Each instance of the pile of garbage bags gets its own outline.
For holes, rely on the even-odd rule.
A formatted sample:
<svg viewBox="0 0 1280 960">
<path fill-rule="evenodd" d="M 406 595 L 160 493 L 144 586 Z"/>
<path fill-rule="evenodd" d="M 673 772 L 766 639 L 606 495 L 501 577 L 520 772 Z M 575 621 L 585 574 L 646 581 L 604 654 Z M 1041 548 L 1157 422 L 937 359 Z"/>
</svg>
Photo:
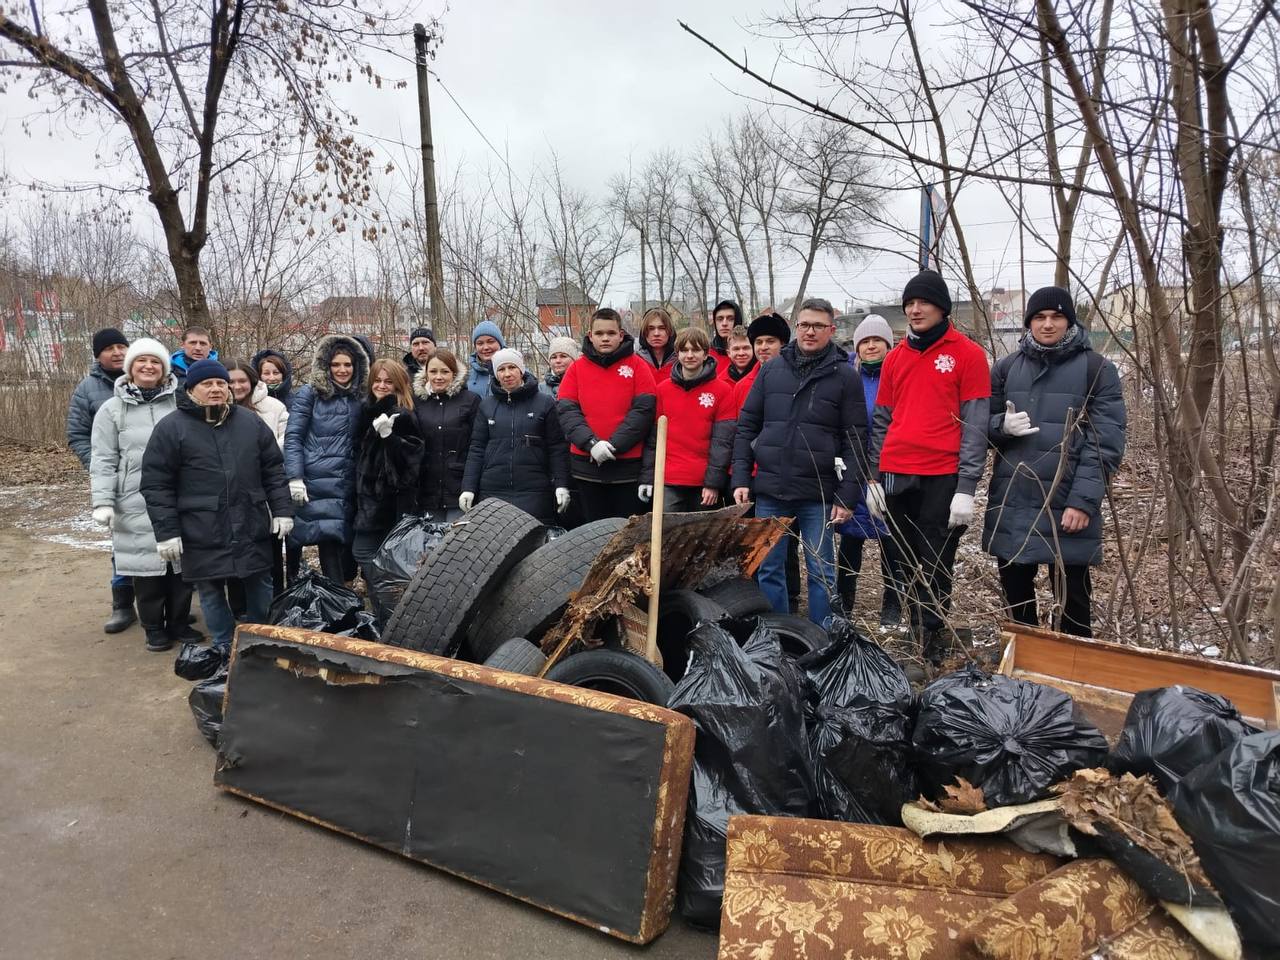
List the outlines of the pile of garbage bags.
<svg viewBox="0 0 1280 960">
<path fill-rule="evenodd" d="M 365 571 L 368 593 L 374 617 L 378 625 L 384 625 L 399 602 L 409 582 L 417 571 L 427 553 L 436 547 L 449 529 L 450 524 L 436 521 L 429 515 L 403 517 L 386 536 L 373 562 L 367 565 Z"/>
<path fill-rule="evenodd" d="M 273 625 L 301 628 L 370 641 L 378 641 L 380 634 L 374 615 L 364 610 L 363 602 L 353 590 L 332 581 L 315 572 L 307 571 L 284 591 L 275 597 L 270 608 L 268 620 Z"/>
</svg>

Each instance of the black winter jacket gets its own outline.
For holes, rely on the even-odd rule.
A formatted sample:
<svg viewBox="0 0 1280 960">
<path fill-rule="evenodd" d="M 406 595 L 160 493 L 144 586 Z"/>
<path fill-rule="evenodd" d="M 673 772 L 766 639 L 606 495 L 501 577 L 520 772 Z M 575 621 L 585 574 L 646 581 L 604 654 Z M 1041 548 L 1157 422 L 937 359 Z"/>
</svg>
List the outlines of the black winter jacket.
<svg viewBox="0 0 1280 960">
<path fill-rule="evenodd" d="M 494 497 L 510 502 L 546 523 L 554 522 L 555 516 L 554 488 L 568 486 L 569 472 L 568 447 L 557 416 L 555 401 L 540 391 L 536 377 L 526 372 L 521 386 L 509 394 L 499 386 L 496 378 L 492 381 L 490 394 L 481 400 L 472 434 L 462 490 L 476 493 L 478 500 Z"/>
<path fill-rule="evenodd" d="M 424 447 L 419 489 L 419 509 L 423 512 L 437 514 L 449 509 L 456 509 L 470 446 L 473 426 L 481 400 L 480 396 L 467 389 L 465 370 L 453 380 L 445 393 L 433 393 L 428 385 L 425 371 L 420 371 L 413 383 L 415 402 L 413 413 L 424 441 Z"/>
<path fill-rule="evenodd" d="M 356 511 L 352 529 L 360 532 L 389 531 L 401 517 L 417 512 L 423 442 L 417 421 L 412 412 L 398 405 L 394 396 L 362 404 L 362 433 L 356 470 Z M 371 424 L 382 414 L 394 416 L 391 435 L 383 439 Z"/>
<path fill-rule="evenodd" d="M 196 405 L 185 391 L 177 391 L 177 412 L 157 422 L 143 456 L 140 488 L 157 543 L 181 536 L 183 548 L 181 563 L 183 579 L 189 582 L 243 577 L 269 571 L 277 545 L 271 534 L 271 517 L 291 517 L 294 512 L 283 467 L 282 455 L 274 435 L 258 415 L 245 407 L 232 406 L 224 422 L 216 426 L 205 421 L 205 408 Z"/>
<path fill-rule="evenodd" d="M 833 344 L 827 355 L 801 379 L 793 366 L 798 356 L 798 345 L 790 342 L 777 357 L 762 365 L 739 412 L 734 443 L 733 487 L 751 486 L 753 464 L 756 468 L 755 493 L 790 501 L 817 501 L 853 508 L 862 501 L 865 465 L 864 443 L 867 427 L 863 388 L 844 351 Z M 846 465 L 842 480 L 837 481 L 834 461 L 839 456 Z"/>
<path fill-rule="evenodd" d="M 253 357 L 251 363 L 255 371 L 260 371 L 260 365 L 263 360 L 270 360 L 282 370 L 282 381 L 273 388 L 268 385 L 268 395 L 284 404 L 291 411 L 293 400 L 296 395 L 293 388 L 292 366 L 288 359 L 279 351 L 268 348 L 258 351 Z"/>
<path fill-rule="evenodd" d="M 1114 365 L 1103 358 L 1097 366 L 1097 380 L 1089 390 L 1089 354 L 1093 351 L 1083 330 L 1075 342 L 1046 358 L 1025 346 L 999 360 L 993 367 L 989 438 L 996 452 L 984 521 L 983 548 L 1003 561 L 1024 564 L 1060 562 L 1066 565 L 1100 564 L 1102 559 L 1102 506 L 1108 476 L 1119 467 L 1125 446 L 1126 414 L 1120 381 Z M 1016 411 L 1027 411 L 1038 433 L 1012 438 L 1003 433 L 1006 401 L 1013 401 Z M 1071 506 L 1090 515 L 1088 527 L 1070 535 L 1061 530 L 1062 511 Z M 1065 441 L 1067 454 L 1064 471 L 1056 488 L 1053 484 Z M 1070 437 L 1065 436 L 1068 409 L 1079 418 Z"/>
<path fill-rule="evenodd" d="M 94 419 L 99 408 L 114 395 L 114 386 L 121 373 L 113 375 L 104 370 L 96 359 L 92 364 L 88 375 L 78 383 L 70 399 L 66 424 L 67 443 L 87 471 L 91 468 L 92 430 Z"/>
</svg>

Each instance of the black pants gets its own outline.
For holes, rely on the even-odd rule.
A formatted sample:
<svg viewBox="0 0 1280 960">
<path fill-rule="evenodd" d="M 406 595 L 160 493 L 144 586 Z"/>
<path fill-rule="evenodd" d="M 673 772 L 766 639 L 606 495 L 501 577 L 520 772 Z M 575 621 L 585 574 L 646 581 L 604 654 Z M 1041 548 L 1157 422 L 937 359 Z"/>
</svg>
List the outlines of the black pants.
<svg viewBox="0 0 1280 960">
<path fill-rule="evenodd" d="M 846 614 L 851 613 L 856 596 L 857 584 L 862 564 L 865 540 L 842 534 L 839 539 L 839 548 L 837 562 L 837 591 L 846 608 Z M 904 587 L 900 582 L 890 558 L 890 551 L 885 541 L 881 539 L 879 552 L 883 587 L 881 611 L 899 611 Z"/>
<path fill-rule="evenodd" d="M 648 507 L 639 501 L 637 491 L 637 482 L 603 483 L 579 479 L 577 482 L 583 513 L 587 522 L 613 517 L 627 518 L 634 514 L 649 512 Z"/>
<path fill-rule="evenodd" d="M 905 585 L 912 625 L 928 632 L 943 629 L 950 609 L 954 561 L 959 541 L 967 527 L 948 528 L 951 500 L 956 490 L 958 476 L 951 475 L 894 477 L 900 483 L 887 497 L 889 537 L 880 542 L 889 547 L 890 559 Z"/>
<path fill-rule="evenodd" d="M 344 559 L 348 552 L 347 546 L 342 543 L 333 541 L 323 541 L 317 545 L 322 576 L 340 585 L 346 582 Z"/>
<path fill-rule="evenodd" d="M 139 619 L 145 632 L 166 632 L 175 641 L 180 640 L 180 635 L 186 628 L 192 600 L 192 587 L 166 564 L 166 574 L 159 576 L 134 576 L 133 581 Z"/>
<path fill-rule="evenodd" d="M 292 540 L 285 540 L 285 578 L 281 581 L 277 581 L 276 588 L 277 593 L 284 589 L 284 587 L 291 584 L 299 577 L 303 555 L 303 546 L 295 544 Z"/>
<path fill-rule="evenodd" d="M 1062 609 L 1060 628 L 1062 632 L 1081 637 L 1091 638 L 1091 581 L 1089 565 L 1064 565 L 1060 568 L 1055 564 L 1048 565 L 1050 582 L 1056 602 Z M 1035 579 L 1041 566 L 1034 564 L 1014 564 L 1000 560 L 998 566 L 1001 583 L 1011 617 L 1018 622 L 1033 626 L 1039 625 L 1035 592 Z"/>
</svg>

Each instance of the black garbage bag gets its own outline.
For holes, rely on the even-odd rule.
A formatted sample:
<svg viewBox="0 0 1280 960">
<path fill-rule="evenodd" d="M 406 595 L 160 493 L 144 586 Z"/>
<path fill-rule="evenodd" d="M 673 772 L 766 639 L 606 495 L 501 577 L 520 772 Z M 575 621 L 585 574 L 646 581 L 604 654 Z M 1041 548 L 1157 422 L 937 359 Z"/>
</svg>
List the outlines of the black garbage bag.
<svg viewBox="0 0 1280 960">
<path fill-rule="evenodd" d="M 1122 731 L 1108 763 L 1115 773 L 1152 774 L 1164 793 L 1194 768 L 1210 760 L 1243 737 L 1260 731 L 1245 721 L 1227 698 L 1191 687 L 1177 685 L 1138 692 L 1131 702 Z"/>
<path fill-rule="evenodd" d="M 917 758 L 918 787 L 931 799 L 941 799 L 945 787 L 962 778 L 981 789 L 988 807 L 1027 803 L 1046 797 L 1050 787 L 1078 769 L 1102 765 L 1109 746 L 1100 731 L 1077 715 L 1072 697 L 1055 688 L 1021 679 L 988 674 L 972 666 L 931 683 L 923 692 L 912 736 Z"/>
<path fill-rule="evenodd" d="M 1185 775 L 1171 790 L 1170 797 L 1176 819 L 1191 839 L 1208 877 L 1222 897 L 1247 944 L 1260 956 L 1273 957 L 1280 955 L 1280 824 L 1280 730 L 1250 734 Z"/>
<path fill-rule="evenodd" d="M 344 615 L 340 620 L 331 623 L 311 615 L 310 611 L 295 607 L 286 612 L 276 625 L 313 630 L 334 635 L 376 641 L 380 640 L 380 631 L 374 615 L 362 610 L 352 614 Z"/>
<path fill-rule="evenodd" d="M 197 681 L 209 678 L 225 665 L 226 657 L 222 652 L 212 646 L 189 642 L 183 642 L 174 661 L 174 671 L 177 676 L 189 681 Z"/>
<path fill-rule="evenodd" d="M 797 661 L 810 682 L 806 719 L 818 793 L 818 814 L 828 819 L 899 826 L 901 804 L 915 797 L 914 778 L 911 772 L 910 714 L 913 703 L 913 692 L 900 666 L 877 644 L 861 636 L 848 620 L 834 617 L 828 630 L 833 642 Z"/>
<path fill-rule="evenodd" d="M 365 573 L 371 605 L 378 623 L 384 625 L 398 604 L 409 581 L 417 571 L 426 555 L 439 543 L 451 525 L 436 521 L 428 514 L 421 516 L 404 516 L 392 529 L 384 539 L 373 562 L 366 566 Z"/>
<path fill-rule="evenodd" d="M 719 924 L 724 881 L 726 840 L 729 817 L 738 814 L 809 816 L 815 811 L 815 786 L 806 735 L 803 707 L 805 677 L 783 653 L 776 634 L 759 625 L 742 647 L 718 624 L 702 623 L 690 634 L 691 662 L 667 705 L 693 719 L 697 733 L 678 894 L 681 913 L 691 923 L 714 928 Z"/>
<path fill-rule="evenodd" d="M 269 620 L 272 625 L 303 627 L 323 632 L 337 633 L 354 628 L 357 624 L 356 616 L 363 611 L 363 603 L 355 592 L 314 572 L 308 571 L 301 576 L 288 588 L 274 598 L 269 611 Z"/>
<path fill-rule="evenodd" d="M 194 685 L 189 694 L 188 701 L 199 731 L 212 746 L 217 747 L 222 721 L 222 711 L 227 679 L 227 668 L 224 664 L 216 673 Z"/>
</svg>

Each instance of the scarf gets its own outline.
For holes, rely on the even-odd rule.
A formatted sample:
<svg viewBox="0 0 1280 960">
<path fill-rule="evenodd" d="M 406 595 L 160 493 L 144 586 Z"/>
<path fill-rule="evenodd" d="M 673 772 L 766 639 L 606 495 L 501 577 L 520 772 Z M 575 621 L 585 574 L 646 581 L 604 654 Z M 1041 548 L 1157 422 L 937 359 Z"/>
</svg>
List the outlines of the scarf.
<svg viewBox="0 0 1280 960">
<path fill-rule="evenodd" d="M 727 375 L 729 380 L 736 383 L 744 377 L 756 366 L 757 362 L 756 358 L 753 354 L 748 364 L 745 368 L 739 369 L 730 362 Z"/>
<path fill-rule="evenodd" d="M 217 405 L 201 405 L 205 422 L 216 428 L 222 425 L 227 419 L 231 410 L 231 405 L 227 404 L 219 404 Z"/>
<path fill-rule="evenodd" d="M 921 334 L 917 334 L 908 327 L 907 342 L 910 347 L 921 352 L 926 350 L 940 339 L 950 328 L 950 320 L 944 317 L 941 322 Z"/>
<path fill-rule="evenodd" d="M 813 353 L 806 352 L 797 344 L 794 356 L 791 360 L 791 366 L 800 380 L 804 380 L 812 371 L 816 367 L 832 353 L 834 345 L 831 341 L 825 347 Z"/>
<path fill-rule="evenodd" d="M 1021 339 L 1020 346 L 1024 353 L 1045 363 L 1054 362 L 1067 348 L 1076 344 L 1081 334 L 1081 327 L 1072 323 L 1060 341 L 1050 346 L 1037 342 L 1029 329 L 1025 331 Z"/>
<path fill-rule="evenodd" d="M 279 398 L 278 395 L 285 389 L 285 381 L 280 381 L 280 382 L 266 385 L 268 395 L 274 397 Z"/>
<path fill-rule="evenodd" d="M 875 361 L 863 360 L 859 360 L 859 367 L 870 374 L 878 376 L 884 361 L 883 357 Z"/>
</svg>

